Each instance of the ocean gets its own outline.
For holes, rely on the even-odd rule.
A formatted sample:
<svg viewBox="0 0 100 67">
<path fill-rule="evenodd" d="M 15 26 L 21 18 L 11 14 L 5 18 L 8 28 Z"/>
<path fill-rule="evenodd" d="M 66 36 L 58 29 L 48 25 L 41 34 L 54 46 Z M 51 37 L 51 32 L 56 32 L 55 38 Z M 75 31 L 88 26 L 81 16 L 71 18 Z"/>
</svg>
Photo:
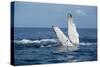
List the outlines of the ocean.
<svg viewBox="0 0 100 67">
<path fill-rule="evenodd" d="M 78 49 L 74 51 L 70 52 L 55 52 L 58 50 L 56 50 L 59 46 L 60 44 L 57 39 L 56 35 L 53 31 L 52 28 L 14 28 L 14 40 L 11 40 L 15 43 L 13 44 L 14 46 L 14 65 L 27 65 L 42 64 L 59 63 L 75 62 L 92 61 L 96 61 L 97 59 L 97 29 L 93 29 L 83 28 L 78 29 L 79 36 L 80 42 Z M 61 29 L 67 36 L 67 29 L 65 28 L 61 28 Z"/>
</svg>

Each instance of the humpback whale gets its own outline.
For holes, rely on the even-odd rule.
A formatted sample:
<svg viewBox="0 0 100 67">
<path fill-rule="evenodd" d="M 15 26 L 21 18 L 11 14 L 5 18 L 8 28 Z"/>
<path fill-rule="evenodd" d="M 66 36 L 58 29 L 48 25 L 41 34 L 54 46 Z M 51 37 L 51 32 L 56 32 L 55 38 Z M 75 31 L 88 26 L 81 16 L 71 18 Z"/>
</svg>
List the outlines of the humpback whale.
<svg viewBox="0 0 100 67">
<path fill-rule="evenodd" d="M 58 40 L 62 47 L 62 48 L 59 49 L 63 49 L 68 51 L 72 51 L 77 50 L 78 46 L 79 48 L 79 35 L 77 31 L 76 26 L 75 26 L 73 18 L 71 14 L 68 14 L 67 16 L 68 24 L 67 25 L 68 29 L 68 33 L 67 31 L 68 35 L 67 37 L 58 26 L 53 26 L 53 29 L 56 35 Z"/>
</svg>

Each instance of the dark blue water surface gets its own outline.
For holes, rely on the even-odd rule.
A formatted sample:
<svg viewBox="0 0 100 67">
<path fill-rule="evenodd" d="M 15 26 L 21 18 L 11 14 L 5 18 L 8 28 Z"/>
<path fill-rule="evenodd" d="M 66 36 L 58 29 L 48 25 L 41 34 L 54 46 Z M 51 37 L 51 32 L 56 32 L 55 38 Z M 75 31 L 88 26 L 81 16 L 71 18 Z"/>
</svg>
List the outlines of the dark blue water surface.
<svg viewBox="0 0 100 67">
<path fill-rule="evenodd" d="M 93 61 L 97 60 L 97 30 L 95 29 L 78 29 L 79 34 L 80 42 L 78 50 L 70 52 L 56 52 L 57 47 L 60 45 L 55 34 L 52 29 L 53 28 L 15 28 L 14 33 L 14 49 L 15 47 L 14 51 L 15 53 L 14 57 L 15 61 L 14 61 L 15 63 L 13 64 L 17 65 L 21 65 L 38 64 L 44 64 L 55 63 L 72 62 L 76 62 L 89 61 Z M 63 28 L 62 27 L 63 32 L 67 35 L 67 30 Z"/>
</svg>

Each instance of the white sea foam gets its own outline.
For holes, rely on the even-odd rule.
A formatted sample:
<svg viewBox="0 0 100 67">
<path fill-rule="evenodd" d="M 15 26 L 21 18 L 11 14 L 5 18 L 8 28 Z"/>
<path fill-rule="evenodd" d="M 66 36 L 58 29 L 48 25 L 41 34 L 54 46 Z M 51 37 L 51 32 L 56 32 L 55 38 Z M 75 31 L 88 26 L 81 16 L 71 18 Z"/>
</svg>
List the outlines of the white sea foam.
<svg viewBox="0 0 100 67">
<path fill-rule="evenodd" d="M 95 43 L 85 42 L 81 42 L 80 45 L 92 45 L 97 43 Z"/>
<path fill-rule="evenodd" d="M 29 44 L 34 43 L 38 43 L 47 42 L 51 42 L 54 43 L 52 42 L 56 43 L 58 41 L 55 39 L 45 39 L 37 40 L 33 40 L 23 39 L 21 40 L 14 40 L 14 43 L 21 44 L 27 44 L 31 43 Z"/>
<path fill-rule="evenodd" d="M 56 39 L 47 39 L 35 40 L 23 39 L 21 40 L 14 40 L 14 43 L 19 44 L 30 44 L 35 43 L 39 44 L 44 43 L 58 43 L 58 40 Z M 92 45 L 97 43 L 84 42 L 81 42 L 80 45 Z"/>
</svg>

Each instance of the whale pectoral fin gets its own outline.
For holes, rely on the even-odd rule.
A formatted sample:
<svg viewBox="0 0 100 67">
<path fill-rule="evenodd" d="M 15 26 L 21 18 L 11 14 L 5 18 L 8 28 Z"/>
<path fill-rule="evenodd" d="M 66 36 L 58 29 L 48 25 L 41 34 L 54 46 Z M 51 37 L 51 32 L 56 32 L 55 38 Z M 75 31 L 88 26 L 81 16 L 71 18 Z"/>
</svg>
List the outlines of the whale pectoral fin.
<svg viewBox="0 0 100 67">
<path fill-rule="evenodd" d="M 66 36 L 58 26 L 53 26 L 53 29 L 58 39 L 62 46 L 66 46 L 65 45 L 67 46 L 69 42 L 70 43 L 69 39 L 68 38 L 67 36 L 66 38 Z"/>
</svg>

